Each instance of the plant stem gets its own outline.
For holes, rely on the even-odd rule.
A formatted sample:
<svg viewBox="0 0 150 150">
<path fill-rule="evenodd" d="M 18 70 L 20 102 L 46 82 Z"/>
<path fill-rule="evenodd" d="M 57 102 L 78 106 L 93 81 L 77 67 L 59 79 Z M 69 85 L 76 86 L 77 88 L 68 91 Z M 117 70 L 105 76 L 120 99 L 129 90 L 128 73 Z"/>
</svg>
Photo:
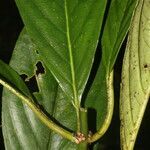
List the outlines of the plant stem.
<svg viewBox="0 0 150 150">
<path fill-rule="evenodd" d="M 113 71 L 108 75 L 107 76 L 106 80 L 107 88 L 107 95 L 108 101 L 107 110 L 107 114 L 103 124 L 101 128 L 94 134 L 93 135 L 91 138 L 89 138 L 88 142 L 91 143 L 96 141 L 102 137 L 104 135 L 108 128 L 111 122 L 112 117 L 113 113 L 114 103 L 114 98 L 113 83 Z"/>
<path fill-rule="evenodd" d="M 79 150 L 87 150 L 88 148 L 88 141 L 86 140 L 88 136 L 88 130 L 87 115 L 87 110 L 84 108 L 80 108 L 80 122 L 81 128 L 80 128 L 82 135 L 83 133 L 85 137 L 85 141 L 84 141 L 80 143 L 79 142 L 78 149 Z"/>
<path fill-rule="evenodd" d="M 71 141 L 76 143 L 78 142 L 76 138 L 72 135 L 74 134 L 62 128 L 55 123 L 48 117 L 46 116 L 38 106 L 32 99 L 32 98 L 29 97 L 22 93 L 21 91 L 14 87 L 10 84 L 6 82 L 1 79 L 0 80 L 0 84 L 1 84 L 14 94 L 19 98 L 28 106 L 30 107 L 30 108 L 43 123 L 49 128 L 55 132 L 59 134 L 63 137 Z"/>
</svg>

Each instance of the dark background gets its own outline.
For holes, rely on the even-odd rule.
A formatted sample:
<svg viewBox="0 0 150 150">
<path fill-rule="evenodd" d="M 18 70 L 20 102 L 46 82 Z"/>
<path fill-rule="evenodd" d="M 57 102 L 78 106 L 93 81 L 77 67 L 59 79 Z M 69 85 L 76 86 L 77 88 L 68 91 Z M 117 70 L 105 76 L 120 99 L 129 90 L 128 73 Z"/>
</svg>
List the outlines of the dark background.
<svg viewBox="0 0 150 150">
<path fill-rule="evenodd" d="M 20 32 L 23 27 L 23 24 L 20 17 L 16 6 L 14 0 L 0 0 L 0 59 L 1 59 L 7 63 L 8 63 L 11 57 L 11 56 L 15 43 Z M 1 117 L 0 118 L 0 150 L 2 150 L 4 149 L 3 138 L 1 129 Z M 1 113 L 1 107 L 2 99 L 1 101 L 2 86 L 0 86 L 0 111 Z M 0 116 L 1 116 L 1 114 L 0 112 Z"/>
<path fill-rule="evenodd" d="M 19 13 L 16 6 L 14 1 L 12 0 L 0 0 L 0 59 L 1 59 L 7 63 L 9 63 L 14 46 L 20 32 L 23 27 L 23 24 L 19 15 Z M 112 123 L 108 131 L 102 139 L 101 139 L 105 146 L 105 150 L 118 150 L 120 149 L 119 140 L 119 127 L 120 123 L 119 118 L 119 95 L 120 75 L 121 73 L 122 59 L 124 52 L 125 46 L 123 46 L 121 52 L 120 50 L 119 56 L 115 65 L 115 98 L 115 110 Z M 149 143 L 150 133 L 150 108 L 149 103 L 146 110 L 146 111 L 138 137 L 135 148 L 135 150 L 149 150 L 150 142 Z M 1 129 L 1 116 L 0 118 L 0 150 L 4 150 L 3 138 Z M 0 85 L 0 113 L 1 111 L 1 98 L 2 88 Z"/>
</svg>

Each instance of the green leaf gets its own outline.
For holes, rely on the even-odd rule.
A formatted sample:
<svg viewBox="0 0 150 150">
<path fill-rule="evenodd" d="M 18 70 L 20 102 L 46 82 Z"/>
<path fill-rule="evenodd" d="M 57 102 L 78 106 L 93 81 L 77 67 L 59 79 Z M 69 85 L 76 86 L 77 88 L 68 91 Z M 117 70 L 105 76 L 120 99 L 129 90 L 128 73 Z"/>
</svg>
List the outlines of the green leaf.
<svg viewBox="0 0 150 150">
<path fill-rule="evenodd" d="M 23 31 L 18 40 L 11 60 L 10 65 L 21 75 L 27 75 L 26 81 L 30 82 L 31 78 L 35 77 L 38 87 L 38 91 L 33 93 L 35 96 L 37 101 L 49 115 L 57 120 L 59 120 L 59 124 L 73 131 L 76 129 L 76 118 L 73 112 L 73 107 L 69 100 L 67 100 L 66 96 L 59 87 L 57 83 L 51 74 L 42 61 L 37 53 L 37 50 L 31 41 L 26 31 Z M 2 122 L 3 132 L 5 144 L 6 149 L 15 150 L 25 149 L 30 150 L 40 149 L 47 150 L 66 150 L 68 147 L 72 149 L 76 149 L 76 144 L 73 143 L 63 138 L 59 135 L 53 132 L 43 124 L 31 110 L 26 105 L 21 102 L 19 98 L 14 95 L 5 88 L 3 94 L 2 117 Z M 39 61 L 44 68 L 44 72 L 40 73 L 36 65 Z M 21 80 L 17 83 L 12 77 L 12 82 L 21 86 L 23 82 Z M 6 78 L 12 74 L 5 70 L 6 74 Z M 1 67 L 0 71 L 2 71 Z"/>
<path fill-rule="evenodd" d="M 113 68 L 116 58 L 122 43 L 125 37 L 129 27 L 132 14 L 137 0 L 123 0 L 125 1 L 112 0 L 110 5 L 110 9 L 109 9 L 106 22 L 103 33 L 102 40 L 102 41 L 103 61 L 106 68 L 109 72 L 110 73 Z"/>
<path fill-rule="evenodd" d="M 122 43 L 125 37 L 128 30 L 133 10 L 135 6 L 136 2 L 136 0 L 126 0 L 120 1 L 116 0 L 112 0 L 109 7 L 107 16 L 106 21 L 104 25 L 104 30 L 102 36 L 102 42 L 100 43 L 102 46 L 102 57 L 101 62 L 99 67 L 93 84 L 87 97 L 86 106 L 90 107 L 96 110 L 97 114 L 96 125 L 99 133 L 95 135 L 94 136 L 92 140 L 96 140 L 104 134 L 108 128 L 111 121 L 112 116 L 113 112 L 113 105 L 114 101 L 113 94 L 113 74 L 112 72 L 114 64 L 116 60 L 117 55 L 120 49 Z"/>
<path fill-rule="evenodd" d="M 108 72 L 109 74 L 112 70 L 118 53 L 122 43 L 128 31 L 129 26 L 133 11 L 137 0 L 126 0 L 120 1 L 116 0 L 112 0 L 110 5 L 110 9 L 109 9 L 106 22 L 103 33 L 102 37 L 102 41 L 103 61 L 106 68 L 109 72 Z"/>
<path fill-rule="evenodd" d="M 31 0 L 27 2 L 24 0 L 16 0 L 17 5 L 30 36 L 38 48 L 38 51 L 47 67 L 52 73 L 62 89 L 66 94 L 69 98 L 73 102 L 77 112 L 78 123 L 79 123 L 79 110 L 81 98 L 91 69 L 96 48 L 103 17 L 105 8 L 106 0 L 79 0 L 81 1 L 73 0 L 74 1 L 66 0 L 37 0 Z M 80 130 L 79 127 L 80 125 L 78 124 L 78 130 Z"/>
<path fill-rule="evenodd" d="M 120 99 L 120 106 L 121 128 L 121 145 L 123 150 L 132 150 L 135 142 L 140 125 L 146 108 L 146 106 L 150 96 L 150 4 L 148 0 L 139 0 L 139 1 L 133 16 L 128 41 L 123 63 L 122 76 L 121 92 Z"/>
</svg>

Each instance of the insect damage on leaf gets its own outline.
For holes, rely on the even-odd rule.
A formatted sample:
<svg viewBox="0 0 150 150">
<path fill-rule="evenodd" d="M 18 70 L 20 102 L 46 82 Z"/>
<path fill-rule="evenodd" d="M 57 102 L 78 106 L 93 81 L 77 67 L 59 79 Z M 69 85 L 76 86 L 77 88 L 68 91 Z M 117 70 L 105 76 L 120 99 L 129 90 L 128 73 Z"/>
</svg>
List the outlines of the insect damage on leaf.
<svg viewBox="0 0 150 150">
<path fill-rule="evenodd" d="M 41 61 L 38 61 L 36 65 L 37 68 L 36 73 L 37 77 L 39 74 L 45 74 L 45 67 L 44 69 L 43 65 Z"/>
<path fill-rule="evenodd" d="M 25 74 L 23 74 L 19 76 L 21 76 L 21 77 L 25 82 L 27 86 L 32 93 L 37 92 L 39 92 L 39 89 L 37 84 L 36 77 L 34 76 L 30 77 L 32 78 L 27 78 L 29 77 Z"/>
<path fill-rule="evenodd" d="M 35 75 L 34 75 L 31 77 L 27 76 L 29 75 L 23 74 L 20 75 L 21 77 L 25 82 L 29 89 L 32 93 L 37 92 L 39 92 L 39 88 L 37 82 L 36 76 L 38 76 L 40 74 L 45 74 L 45 69 L 41 61 L 38 61 L 35 66 L 36 66 L 36 68 Z"/>
</svg>

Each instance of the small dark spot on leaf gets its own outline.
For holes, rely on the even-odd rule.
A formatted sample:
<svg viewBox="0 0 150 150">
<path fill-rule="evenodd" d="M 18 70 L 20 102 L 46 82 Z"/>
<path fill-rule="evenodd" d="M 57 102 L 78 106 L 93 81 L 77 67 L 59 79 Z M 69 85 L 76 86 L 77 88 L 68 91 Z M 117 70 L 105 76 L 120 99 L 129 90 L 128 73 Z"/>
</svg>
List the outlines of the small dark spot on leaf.
<svg viewBox="0 0 150 150">
<path fill-rule="evenodd" d="M 148 65 L 146 64 L 144 64 L 144 68 L 148 68 Z"/>
<path fill-rule="evenodd" d="M 120 126 L 123 127 L 124 127 L 123 123 L 121 123 Z M 122 121 L 121 119 L 120 121 Z"/>
<path fill-rule="evenodd" d="M 130 142 L 134 142 L 133 138 L 132 140 L 131 138 Z"/>
<path fill-rule="evenodd" d="M 144 24 L 143 20 L 142 23 L 141 21 L 142 25 Z"/>
<path fill-rule="evenodd" d="M 36 53 L 39 54 L 38 50 L 36 50 Z"/>
<path fill-rule="evenodd" d="M 133 111 L 133 107 L 131 107 L 131 111 Z"/>
<path fill-rule="evenodd" d="M 132 135 L 134 133 L 131 132 L 128 134 Z"/>
<path fill-rule="evenodd" d="M 138 92 L 134 92 L 134 97 L 136 97 L 137 93 Z"/>
<path fill-rule="evenodd" d="M 40 61 L 36 64 L 37 70 L 36 71 L 36 75 L 43 74 L 45 73 L 45 69 Z"/>
</svg>

